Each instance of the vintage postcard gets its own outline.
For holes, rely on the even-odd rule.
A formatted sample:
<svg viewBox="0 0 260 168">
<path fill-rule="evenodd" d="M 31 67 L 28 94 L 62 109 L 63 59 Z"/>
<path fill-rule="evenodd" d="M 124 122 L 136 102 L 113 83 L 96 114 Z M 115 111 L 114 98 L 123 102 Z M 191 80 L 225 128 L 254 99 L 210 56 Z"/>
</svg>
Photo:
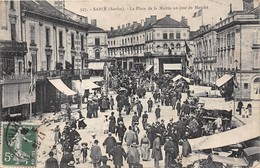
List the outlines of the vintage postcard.
<svg viewBox="0 0 260 168">
<path fill-rule="evenodd" d="M 0 167 L 71 168 L 107 168 L 111 167 L 122 168 L 151 168 L 240 167 L 259 167 L 260 105 L 260 0 L 4 0 L 0 1 L 0 72 L 1 156 Z"/>
</svg>

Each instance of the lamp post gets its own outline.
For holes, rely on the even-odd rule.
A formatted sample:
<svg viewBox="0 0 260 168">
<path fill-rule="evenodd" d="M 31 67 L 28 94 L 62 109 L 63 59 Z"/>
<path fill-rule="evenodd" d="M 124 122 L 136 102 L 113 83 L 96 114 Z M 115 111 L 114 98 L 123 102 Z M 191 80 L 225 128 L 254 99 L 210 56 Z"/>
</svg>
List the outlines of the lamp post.
<svg viewBox="0 0 260 168">
<path fill-rule="evenodd" d="M 235 104 L 236 95 L 235 88 L 235 83 L 233 86 L 234 100 L 233 114 L 234 116 L 235 114 L 236 107 Z M 236 81 L 236 79 L 237 67 L 238 61 L 237 60 L 233 61 L 235 62 L 234 77 L 233 76 L 234 79 L 232 80 Z"/>
</svg>

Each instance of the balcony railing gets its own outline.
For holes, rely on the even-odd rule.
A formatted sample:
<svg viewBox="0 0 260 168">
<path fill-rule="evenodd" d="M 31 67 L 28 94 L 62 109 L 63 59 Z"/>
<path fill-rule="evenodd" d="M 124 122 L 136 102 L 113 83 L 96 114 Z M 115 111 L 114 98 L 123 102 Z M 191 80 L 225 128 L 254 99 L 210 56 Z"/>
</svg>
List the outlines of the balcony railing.
<svg viewBox="0 0 260 168">
<path fill-rule="evenodd" d="M 9 41 L 0 41 L 0 44 L 1 48 L 0 52 L 16 53 L 27 53 L 27 43 L 25 42 Z"/>
<path fill-rule="evenodd" d="M 37 75 L 39 79 L 44 79 L 48 77 L 60 77 L 69 76 L 73 77 L 74 76 L 78 76 L 80 75 L 80 69 L 73 69 L 69 70 L 57 70 L 41 71 L 37 71 L 36 74 Z M 82 75 L 82 76 L 86 76 L 89 75 L 89 70 L 87 69 L 83 69 L 82 71 L 81 69 Z"/>
</svg>

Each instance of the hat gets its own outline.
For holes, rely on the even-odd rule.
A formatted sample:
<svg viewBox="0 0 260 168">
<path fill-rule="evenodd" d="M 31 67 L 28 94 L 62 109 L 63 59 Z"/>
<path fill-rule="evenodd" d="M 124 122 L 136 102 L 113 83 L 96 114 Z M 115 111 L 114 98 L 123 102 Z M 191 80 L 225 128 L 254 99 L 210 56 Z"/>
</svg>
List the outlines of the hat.
<svg viewBox="0 0 260 168">
<path fill-rule="evenodd" d="M 117 145 L 121 145 L 123 143 L 121 141 L 117 141 Z"/>
<path fill-rule="evenodd" d="M 137 146 L 136 142 L 134 142 L 130 145 L 133 147 L 137 147 L 138 145 Z"/>
<path fill-rule="evenodd" d="M 160 133 L 156 133 L 156 136 L 161 136 L 161 134 Z"/>
<path fill-rule="evenodd" d="M 108 135 L 111 136 L 113 134 L 110 132 L 108 132 Z"/>
<path fill-rule="evenodd" d="M 119 121 L 119 124 L 123 124 L 123 121 Z"/>
<path fill-rule="evenodd" d="M 70 166 L 74 166 L 74 161 L 71 161 L 67 164 Z"/>
<path fill-rule="evenodd" d="M 170 121 L 173 121 L 173 118 L 171 118 Z"/>
<path fill-rule="evenodd" d="M 92 133 L 91 136 L 96 136 L 96 134 L 94 133 Z"/>
</svg>

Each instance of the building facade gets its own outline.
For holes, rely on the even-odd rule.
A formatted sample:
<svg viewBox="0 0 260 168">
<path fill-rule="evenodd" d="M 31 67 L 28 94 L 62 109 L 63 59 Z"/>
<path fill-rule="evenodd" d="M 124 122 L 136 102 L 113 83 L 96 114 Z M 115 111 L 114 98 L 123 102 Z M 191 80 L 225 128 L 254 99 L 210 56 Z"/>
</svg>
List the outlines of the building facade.
<svg viewBox="0 0 260 168">
<path fill-rule="evenodd" d="M 0 109 L 1 117 L 15 113 L 19 113 L 26 116 L 29 109 L 29 105 L 35 101 L 35 93 L 33 92 L 29 93 L 31 84 L 30 75 L 27 75 L 24 70 L 25 68 L 25 56 L 28 50 L 25 41 L 24 43 L 23 35 L 21 29 L 20 3 L 19 1 L 14 1 L 1 1 L 0 4 L 1 11 L 0 24 L 0 49 Z"/>
<path fill-rule="evenodd" d="M 65 84 L 71 88 L 71 82 L 72 78 L 79 78 L 79 74 L 82 73 L 83 78 L 88 76 L 88 71 L 86 67 L 87 61 L 87 32 L 88 28 L 86 25 L 79 23 L 67 18 L 63 13 L 56 9 L 56 8 L 46 1 L 21 1 L 22 17 L 22 32 L 24 40 L 27 44 L 28 52 L 25 57 L 25 70 L 27 71 L 31 68 L 37 79 L 36 84 L 36 102 L 34 105 L 34 112 L 40 112 L 51 111 L 53 106 L 55 106 L 55 102 L 59 101 L 64 102 L 68 101 L 66 96 L 63 96 L 48 80 L 52 78 L 60 78 Z"/>
<path fill-rule="evenodd" d="M 255 100 L 260 99 L 260 70 L 259 72 L 260 58 L 259 54 L 260 48 L 260 39 L 259 35 L 260 25 L 259 26 L 260 19 L 259 14 L 260 10 L 260 6 L 254 7 L 254 0 L 243 0 L 243 10 L 239 11 L 232 11 L 232 4 L 230 7 L 230 11 L 227 18 L 221 20 L 210 28 L 207 26 L 202 26 L 197 32 L 194 38 L 195 54 L 194 64 L 198 75 L 201 79 L 203 83 L 212 83 L 226 74 L 233 76 L 235 83 L 239 87 L 234 87 L 234 95 L 236 99 L 244 99 Z"/>
<path fill-rule="evenodd" d="M 162 73 L 170 71 L 175 73 L 184 74 L 186 73 L 186 51 L 185 40 L 189 45 L 190 33 L 190 29 L 187 22 L 186 18 L 182 17 L 181 21 L 179 22 L 171 18 L 170 15 L 167 15 L 163 18 L 159 19 L 153 14 L 150 18 L 146 18 L 144 22 L 142 19 L 141 23 L 133 22 L 133 24 L 128 23 L 128 24 L 120 26 L 115 30 L 112 27 L 108 35 L 108 55 L 116 58 L 117 62 L 117 67 L 128 70 L 147 70 L 152 69 L 156 73 Z"/>
<path fill-rule="evenodd" d="M 211 25 L 207 25 L 205 26 L 201 26 L 199 30 L 195 32 L 195 33 L 192 39 L 194 43 L 194 59 L 193 64 L 196 71 L 195 70 L 196 75 L 200 78 L 201 84 L 212 84 L 218 79 L 217 72 L 217 34 L 213 26 Z"/>
</svg>

